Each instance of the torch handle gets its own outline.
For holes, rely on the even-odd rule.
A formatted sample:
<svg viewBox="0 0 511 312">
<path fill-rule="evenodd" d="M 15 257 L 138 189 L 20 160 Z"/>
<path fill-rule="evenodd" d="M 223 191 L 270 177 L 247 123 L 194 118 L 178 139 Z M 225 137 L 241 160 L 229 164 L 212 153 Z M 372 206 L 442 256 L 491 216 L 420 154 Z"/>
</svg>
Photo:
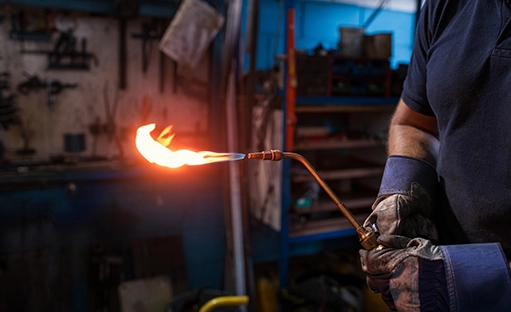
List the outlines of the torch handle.
<svg viewBox="0 0 511 312">
<path fill-rule="evenodd" d="M 359 237 L 359 239 L 365 250 L 370 250 L 378 247 L 377 238 L 377 232 L 366 228 L 361 225 L 351 212 L 342 202 L 307 159 L 298 153 L 290 152 L 284 152 L 277 150 L 273 150 L 267 151 L 246 154 L 248 159 L 254 159 L 278 161 L 284 158 L 294 159 L 302 163 L 305 167 L 329 196 L 350 223 L 355 229 Z"/>
</svg>

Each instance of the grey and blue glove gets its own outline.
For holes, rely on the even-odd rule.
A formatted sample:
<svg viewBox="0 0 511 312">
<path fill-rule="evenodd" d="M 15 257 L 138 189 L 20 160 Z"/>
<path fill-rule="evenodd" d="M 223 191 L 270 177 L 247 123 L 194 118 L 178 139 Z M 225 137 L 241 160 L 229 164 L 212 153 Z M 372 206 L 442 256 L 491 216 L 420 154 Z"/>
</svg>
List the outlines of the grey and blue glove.
<svg viewBox="0 0 511 312">
<path fill-rule="evenodd" d="M 386 248 L 378 250 L 360 250 L 360 257 L 363 269 L 367 276 L 367 284 L 373 292 L 381 293 L 383 299 L 392 310 L 403 311 L 511 311 L 511 275 L 508 263 L 499 243 L 435 246 L 434 242 L 439 238 L 435 226 L 431 220 L 434 216 L 438 181 L 436 170 L 427 163 L 415 158 L 400 156 L 390 156 L 387 161 L 378 197 L 373 206 L 373 210 L 364 223 L 364 227 L 376 227 L 380 234 L 377 241 Z"/>
<path fill-rule="evenodd" d="M 374 224 L 380 234 L 400 235 L 412 238 L 421 237 L 437 240 L 438 236 L 435 226 L 431 220 L 434 212 L 438 181 L 436 170 L 429 164 L 421 160 L 403 156 L 390 156 L 387 160 L 377 199 L 373 205 L 373 210 L 364 223 L 365 228 Z"/>
<path fill-rule="evenodd" d="M 494 243 L 436 246 L 424 238 L 416 238 L 412 239 L 396 235 L 380 235 L 377 241 L 386 248 L 379 250 L 359 251 L 363 271 L 367 274 L 367 284 L 372 291 L 381 293 L 383 299 L 392 311 L 461 311 L 465 312 L 480 311 L 511 311 L 511 275 L 507 260 L 502 251 L 500 244 Z"/>
<path fill-rule="evenodd" d="M 448 295 L 443 256 L 440 248 L 434 245 L 428 240 L 421 238 L 411 239 L 403 236 L 391 235 L 381 235 L 378 240 L 385 248 L 374 251 L 359 250 L 360 257 L 363 271 L 367 274 L 367 284 L 372 291 L 381 294 L 384 301 L 392 311 L 449 311 Z"/>
</svg>

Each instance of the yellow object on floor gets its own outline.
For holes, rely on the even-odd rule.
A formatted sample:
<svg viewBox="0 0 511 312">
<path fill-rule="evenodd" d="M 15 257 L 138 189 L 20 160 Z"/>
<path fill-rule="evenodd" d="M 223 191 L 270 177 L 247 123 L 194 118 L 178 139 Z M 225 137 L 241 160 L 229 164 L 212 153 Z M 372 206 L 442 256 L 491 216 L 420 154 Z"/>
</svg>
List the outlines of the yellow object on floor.
<svg viewBox="0 0 511 312">
<path fill-rule="evenodd" d="M 200 308 L 199 312 L 209 312 L 219 307 L 228 306 L 240 305 L 244 305 L 248 304 L 249 299 L 248 296 L 221 296 L 212 299 L 208 301 Z"/>
<path fill-rule="evenodd" d="M 278 295 L 277 297 L 278 291 L 278 281 L 266 277 L 262 277 L 258 279 L 257 286 L 257 306 L 259 312 L 277 312 L 279 304 Z"/>
</svg>

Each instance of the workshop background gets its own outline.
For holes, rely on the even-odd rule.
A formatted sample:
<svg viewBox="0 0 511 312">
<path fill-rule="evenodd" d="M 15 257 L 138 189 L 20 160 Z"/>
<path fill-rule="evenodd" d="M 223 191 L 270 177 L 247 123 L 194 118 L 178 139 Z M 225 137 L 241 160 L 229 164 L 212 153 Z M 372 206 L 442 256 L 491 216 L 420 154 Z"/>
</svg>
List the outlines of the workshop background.
<svg viewBox="0 0 511 312">
<path fill-rule="evenodd" d="M 340 50 L 340 27 L 365 29 L 365 34 L 391 34 L 387 57 L 394 76 L 392 94 L 384 94 L 388 102 L 395 103 L 411 51 L 418 3 L 404 0 L 373 1 L 261 0 L 256 1 L 96 0 L 0 0 L 0 125 L 0 311 L 164 311 L 192 311 L 182 307 L 184 298 L 196 303 L 209 296 L 237 293 L 240 278 L 251 301 L 246 308 L 252 311 L 275 311 L 285 303 L 288 310 L 298 311 L 296 300 L 303 300 L 307 296 L 291 295 L 278 281 L 279 237 L 273 226 L 249 214 L 250 164 L 219 163 L 170 169 L 148 163 L 135 148 L 136 128 L 154 122 L 159 132 L 170 124 L 175 136 L 169 148 L 174 149 L 250 152 L 259 145 L 253 143 L 252 110 L 272 92 L 271 105 L 282 108 L 286 43 L 285 8 L 291 5 L 296 8 L 295 43 L 298 53 L 325 56 Z M 293 246 L 291 252 L 295 257 L 289 268 L 291 278 L 319 269 L 336 268 L 329 278 L 341 276 L 350 280 L 350 287 L 364 289 L 363 278 L 357 266 L 358 240 L 351 236 Z M 212 13 L 206 20 L 202 14 L 187 22 L 208 35 L 165 42 L 163 38 L 184 4 L 208 3 Z M 355 298 L 344 291 L 340 305 L 355 306 L 361 311 L 369 306 L 352 300 L 379 305 L 378 298 Z M 243 243 L 242 278 L 237 270 L 236 237 Z M 282 125 L 269 136 L 281 144 L 284 132 Z M 168 57 L 161 43 L 181 54 L 181 59 Z M 235 101 L 236 126 L 229 122 L 230 103 Z M 238 174 L 240 192 L 233 194 L 232 173 Z M 233 212 L 238 199 L 242 214 L 239 220 Z M 389 112 L 379 120 L 384 128 Z M 242 233 L 233 225 L 241 219 Z"/>
</svg>

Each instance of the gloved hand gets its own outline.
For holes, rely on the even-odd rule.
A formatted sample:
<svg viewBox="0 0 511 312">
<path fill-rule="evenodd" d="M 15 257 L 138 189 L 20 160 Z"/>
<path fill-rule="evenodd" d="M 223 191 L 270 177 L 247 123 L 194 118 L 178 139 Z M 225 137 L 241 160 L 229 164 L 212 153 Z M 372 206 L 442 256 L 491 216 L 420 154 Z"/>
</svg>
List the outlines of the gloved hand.
<svg viewBox="0 0 511 312">
<path fill-rule="evenodd" d="M 373 211 L 365 221 L 363 226 L 368 227 L 375 224 L 380 234 L 399 235 L 410 237 L 422 237 L 434 240 L 439 239 L 435 226 L 431 221 L 434 211 L 436 191 L 438 180 L 436 170 L 429 164 L 421 160 L 409 157 L 399 156 L 390 156 L 387 161 L 378 196 L 372 207 Z"/>
<path fill-rule="evenodd" d="M 435 226 L 431 220 L 433 213 L 434 205 L 433 201 L 427 192 L 417 183 L 411 183 L 411 192 L 408 194 L 395 194 L 378 199 L 373 206 L 373 210 L 364 223 L 364 227 L 368 227 L 372 224 L 376 224 L 379 234 L 400 235 L 412 238 L 417 237 L 427 238 L 435 241 L 438 240 L 438 234 Z"/>
<path fill-rule="evenodd" d="M 410 239 L 406 237 L 394 235 L 381 235 L 378 239 L 379 243 L 386 247 L 380 250 L 359 250 L 363 270 L 367 275 L 367 284 L 372 291 L 381 293 L 383 299 L 390 309 L 396 311 L 449 311 L 449 304 L 446 277 L 442 252 L 440 248 L 434 245 L 428 240 L 421 238 Z"/>
</svg>

